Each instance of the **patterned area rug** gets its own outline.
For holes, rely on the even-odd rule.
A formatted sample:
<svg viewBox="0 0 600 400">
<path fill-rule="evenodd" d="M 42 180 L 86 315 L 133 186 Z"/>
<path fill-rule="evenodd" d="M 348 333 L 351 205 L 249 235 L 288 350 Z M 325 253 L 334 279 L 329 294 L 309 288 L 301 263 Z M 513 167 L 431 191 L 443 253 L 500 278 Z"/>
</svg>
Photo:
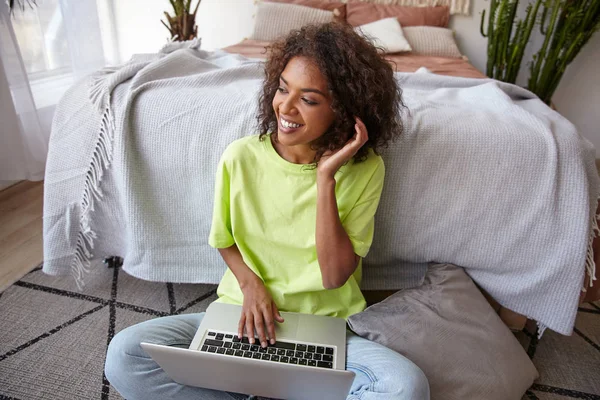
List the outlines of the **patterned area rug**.
<svg viewBox="0 0 600 400">
<path fill-rule="evenodd" d="M 115 334 L 126 327 L 156 317 L 176 314 L 202 312 L 216 297 L 214 285 L 154 283 L 133 278 L 117 268 L 97 267 L 84 292 L 79 293 L 71 277 L 48 277 L 38 267 L 0 295 L 0 399 L 123 399 L 104 378 L 103 367 L 107 345 Z M 566 399 L 600 399 L 600 306 L 598 302 L 580 307 L 574 335 L 567 337 L 548 331 L 539 342 L 532 333 L 526 331 L 517 333 L 517 337 L 533 360 L 541 376 L 523 398 L 555 400 Z"/>
</svg>

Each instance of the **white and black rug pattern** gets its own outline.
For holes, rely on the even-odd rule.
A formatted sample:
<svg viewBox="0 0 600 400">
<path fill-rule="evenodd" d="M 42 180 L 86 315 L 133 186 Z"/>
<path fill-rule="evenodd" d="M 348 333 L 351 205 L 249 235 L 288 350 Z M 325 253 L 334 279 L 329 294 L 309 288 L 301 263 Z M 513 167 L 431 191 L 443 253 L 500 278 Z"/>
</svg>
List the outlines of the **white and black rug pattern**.
<svg viewBox="0 0 600 400">
<path fill-rule="evenodd" d="M 126 327 L 155 317 L 185 313 L 202 312 L 216 297 L 216 285 L 156 283 L 144 281 L 131 277 L 115 266 L 97 265 L 83 292 L 78 292 L 72 277 L 54 277 L 43 274 L 40 266 L 0 294 L 0 400 L 59 399 L 123 399 L 106 380 L 103 372 L 104 360 L 107 345 L 115 334 Z M 579 310 L 575 332 L 570 338 L 547 331 L 539 342 L 534 334 L 526 331 L 517 333 L 517 337 L 533 360 L 541 376 L 525 395 L 522 400 L 600 399 L 600 303 L 583 305 Z"/>
</svg>

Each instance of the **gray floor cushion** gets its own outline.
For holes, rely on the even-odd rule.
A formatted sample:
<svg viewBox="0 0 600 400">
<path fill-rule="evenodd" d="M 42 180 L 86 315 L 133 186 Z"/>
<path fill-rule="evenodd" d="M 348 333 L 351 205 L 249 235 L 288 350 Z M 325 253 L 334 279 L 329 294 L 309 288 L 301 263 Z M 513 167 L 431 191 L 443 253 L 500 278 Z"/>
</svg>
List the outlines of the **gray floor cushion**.
<svg viewBox="0 0 600 400">
<path fill-rule="evenodd" d="M 439 264 L 429 267 L 423 286 L 401 291 L 349 318 L 349 325 L 357 334 L 396 350 L 411 360 L 421 368 L 429 379 L 432 400 L 519 400 L 539 375 L 529 357 L 513 334 L 500 319 L 463 269 L 450 264 Z"/>
</svg>

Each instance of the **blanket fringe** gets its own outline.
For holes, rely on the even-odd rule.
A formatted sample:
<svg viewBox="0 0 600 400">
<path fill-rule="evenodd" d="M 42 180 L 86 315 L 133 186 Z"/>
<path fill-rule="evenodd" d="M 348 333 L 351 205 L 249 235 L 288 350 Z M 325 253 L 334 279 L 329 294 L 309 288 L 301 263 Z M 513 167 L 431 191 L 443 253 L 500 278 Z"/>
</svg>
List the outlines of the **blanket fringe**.
<svg viewBox="0 0 600 400">
<path fill-rule="evenodd" d="M 104 113 L 109 104 L 110 98 L 108 92 L 107 78 L 119 70 L 119 67 L 115 66 L 105 67 L 94 74 L 90 79 L 91 79 L 88 92 L 89 98 L 99 111 L 99 112 Z"/>
<path fill-rule="evenodd" d="M 538 321 L 537 322 L 537 328 L 538 328 L 537 332 L 537 336 L 538 340 L 542 338 L 542 336 L 547 328 L 547 326 L 543 324 Z"/>
<path fill-rule="evenodd" d="M 595 273 L 596 271 L 596 265 L 594 260 L 594 256 L 593 243 L 594 239 L 599 236 L 600 230 L 598 224 L 598 218 L 600 218 L 600 214 L 594 213 L 591 223 L 592 228 L 589 236 L 588 243 L 586 258 L 586 264 L 585 264 L 587 276 L 589 277 L 589 287 L 593 287 L 594 282 L 597 278 Z M 584 284 L 582 291 L 587 293 L 587 289 Z"/>
<path fill-rule="evenodd" d="M 103 80 L 101 76 L 99 79 L 94 79 L 90 88 L 90 98 L 97 107 L 104 107 L 101 119 L 100 131 L 85 180 L 80 210 L 79 231 L 74 258 L 71 264 L 71 270 L 77 284 L 78 289 L 82 290 L 84 286 L 84 275 L 89 272 L 94 246 L 94 241 L 97 237 L 90 224 L 90 213 L 94 211 L 95 202 L 104 198 L 100 185 L 104 172 L 111 164 L 113 156 L 113 150 L 112 146 L 115 128 L 114 121 L 110 106 L 110 99 L 105 86 L 102 85 Z"/>
<path fill-rule="evenodd" d="M 101 116 L 100 129 L 88 170 L 86 174 L 80 209 L 79 231 L 76 243 L 75 255 L 70 267 L 79 289 L 83 289 L 84 285 L 83 276 L 90 271 L 91 260 L 93 256 L 94 242 L 97 237 L 91 226 L 91 214 L 94 210 L 96 201 L 102 201 L 103 195 L 100 185 L 104 172 L 109 168 L 113 159 L 113 143 L 115 132 L 115 125 L 114 116 L 111 109 L 111 91 L 120 83 L 130 78 L 147 65 L 149 61 L 130 63 L 123 66 L 109 66 L 98 71 L 89 78 L 88 85 L 88 98 Z"/>
</svg>

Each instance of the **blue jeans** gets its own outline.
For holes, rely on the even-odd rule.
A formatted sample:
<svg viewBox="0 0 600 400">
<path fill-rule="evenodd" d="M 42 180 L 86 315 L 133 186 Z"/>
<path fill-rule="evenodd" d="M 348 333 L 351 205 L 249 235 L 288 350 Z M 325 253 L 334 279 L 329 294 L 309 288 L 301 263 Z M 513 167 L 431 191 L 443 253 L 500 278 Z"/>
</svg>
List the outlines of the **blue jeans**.
<svg viewBox="0 0 600 400">
<path fill-rule="evenodd" d="M 144 342 L 188 348 L 205 313 L 170 316 L 153 319 L 127 328 L 115 335 L 108 348 L 105 366 L 106 378 L 126 400 L 177 399 L 231 400 L 253 398 L 244 395 L 182 385 L 175 382 L 150 358 L 140 346 L 140 342 Z M 429 385 L 424 373 L 411 361 L 392 350 L 348 332 L 347 339 L 347 369 L 354 372 L 356 376 L 346 400 L 429 400 Z"/>
</svg>

